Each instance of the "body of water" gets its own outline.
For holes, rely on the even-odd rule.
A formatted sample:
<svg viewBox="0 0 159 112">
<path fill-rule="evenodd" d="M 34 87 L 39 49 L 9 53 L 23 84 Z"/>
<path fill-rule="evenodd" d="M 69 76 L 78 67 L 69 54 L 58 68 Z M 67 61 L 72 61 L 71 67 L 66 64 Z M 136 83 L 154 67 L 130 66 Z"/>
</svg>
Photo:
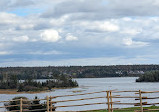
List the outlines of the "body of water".
<svg viewBox="0 0 159 112">
<path fill-rule="evenodd" d="M 47 96 L 65 95 L 69 94 L 73 94 L 84 93 L 101 91 L 112 90 L 137 90 L 141 89 L 143 91 L 155 91 L 159 90 L 159 83 L 136 83 L 135 81 L 137 77 L 116 77 L 114 78 L 84 78 L 74 79 L 79 83 L 79 87 L 78 88 L 66 89 L 58 89 L 54 91 L 50 92 L 43 93 L 29 94 L 13 94 L 15 95 L 9 94 L 0 94 L 0 99 L 1 101 L 6 100 L 10 100 L 15 97 L 18 96 L 24 96 L 30 99 L 32 99 L 36 96 L 38 96 L 38 98 L 43 98 Z M 59 111 L 63 111 L 63 110 L 67 111 L 74 110 L 83 110 L 96 109 L 107 108 L 107 105 L 93 105 L 93 106 L 75 107 L 70 107 L 60 108 L 56 109 Z M 87 103 L 105 102 L 107 101 L 106 98 L 104 99 L 98 99 L 82 101 L 70 102 L 68 104 L 68 102 L 56 104 L 57 105 L 71 105 Z M 59 100 L 78 99 L 80 98 L 100 96 L 106 96 L 106 93 L 97 93 L 99 94 L 95 94 L 83 96 L 76 96 L 53 99 L 54 101 Z M 133 99 L 120 99 L 120 101 L 123 102 L 140 102 Z M 130 93 L 123 93 L 123 95 L 130 96 L 135 96 L 138 94 Z M 155 93 L 154 96 L 159 96 L 159 93 Z M 120 105 L 115 107 L 126 107 L 128 106 L 123 106 Z M 150 100 L 153 102 L 157 102 L 157 100 Z M 148 93 L 146 96 L 150 96 Z M 116 99 L 116 101 L 119 100 L 119 99 Z M 73 92 L 78 91 L 75 93 Z M 132 107 L 131 105 L 130 107 Z"/>
</svg>

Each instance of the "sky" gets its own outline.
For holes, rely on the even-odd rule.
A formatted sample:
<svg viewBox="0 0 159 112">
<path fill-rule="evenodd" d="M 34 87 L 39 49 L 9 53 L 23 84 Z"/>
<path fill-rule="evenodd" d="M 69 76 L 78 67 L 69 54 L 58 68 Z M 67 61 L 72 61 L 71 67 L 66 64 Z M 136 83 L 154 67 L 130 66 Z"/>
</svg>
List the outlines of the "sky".
<svg viewBox="0 0 159 112">
<path fill-rule="evenodd" d="M 0 67 L 15 66 L 67 66 L 80 65 L 84 66 L 89 65 L 117 65 L 140 64 L 159 64 L 159 0 L 0 0 Z"/>
</svg>

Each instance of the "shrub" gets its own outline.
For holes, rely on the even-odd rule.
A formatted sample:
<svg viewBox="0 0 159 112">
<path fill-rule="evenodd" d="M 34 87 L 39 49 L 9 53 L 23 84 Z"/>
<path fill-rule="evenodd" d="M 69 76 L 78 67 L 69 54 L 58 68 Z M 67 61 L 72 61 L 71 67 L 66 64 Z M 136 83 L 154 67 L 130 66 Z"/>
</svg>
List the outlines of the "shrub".
<svg viewBox="0 0 159 112">
<path fill-rule="evenodd" d="M 4 104 L 6 106 L 11 106 L 13 107 L 7 107 L 5 108 L 9 111 L 16 110 L 20 110 L 20 106 L 13 106 L 14 105 L 20 105 L 20 99 L 22 98 L 23 99 L 22 103 L 25 104 L 31 105 L 30 104 L 32 103 L 30 101 L 26 101 L 29 99 L 25 97 L 16 97 L 12 99 L 13 100 L 9 102 Z M 29 109 L 29 107 L 23 107 L 23 109 Z M 25 100 L 25 101 L 24 102 L 24 100 Z"/>
<path fill-rule="evenodd" d="M 20 110 L 20 105 L 19 107 L 20 103 L 20 99 L 22 98 L 23 99 L 22 103 L 23 105 L 27 105 L 28 106 L 23 106 L 23 112 L 28 112 L 26 111 L 29 110 L 36 112 L 45 112 L 47 108 L 46 106 L 46 102 L 41 103 L 40 100 L 39 101 L 37 95 L 33 101 L 29 101 L 28 98 L 24 97 L 16 97 L 12 99 L 12 100 L 7 103 L 3 104 L 5 105 L 7 110 L 10 111 L 11 111 L 15 110 L 13 111 L 17 110 L 16 111 Z M 12 106 L 14 105 L 19 105 L 17 106 Z M 55 111 L 55 109 L 51 110 L 54 111 Z M 52 105 L 53 107 L 55 106 L 53 105 Z M 25 111 L 24 110 L 25 108 Z"/>
</svg>

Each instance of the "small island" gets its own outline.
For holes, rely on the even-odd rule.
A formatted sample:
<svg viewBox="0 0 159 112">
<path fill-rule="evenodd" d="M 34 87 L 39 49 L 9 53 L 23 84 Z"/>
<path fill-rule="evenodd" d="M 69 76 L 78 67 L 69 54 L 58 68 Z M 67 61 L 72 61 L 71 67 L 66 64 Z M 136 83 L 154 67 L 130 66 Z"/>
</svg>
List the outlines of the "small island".
<svg viewBox="0 0 159 112">
<path fill-rule="evenodd" d="M 51 90 L 55 88 L 65 88 L 78 87 L 78 83 L 69 76 L 68 75 L 60 74 L 56 77 L 55 77 L 52 79 L 47 79 L 42 81 L 38 81 L 35 79 L 34 79 L 30 76 L 24 80 L 22 80 L 18 79 L 17 75 L 13 75 L 7 76 L 9 75 L 5 74 L 0 81 L 0 89 L 4 91 L 5 90 L 11 90 L 19 92 L 38 92 L 42 91 Z"/>
<path fill-rule="evenodd" d="M 139 77 L 140 78 L 136 79 L 136 82 L 159 82 L 159 71 L 149 71 L 151 72 L 147 72 Z"/>
</svg>

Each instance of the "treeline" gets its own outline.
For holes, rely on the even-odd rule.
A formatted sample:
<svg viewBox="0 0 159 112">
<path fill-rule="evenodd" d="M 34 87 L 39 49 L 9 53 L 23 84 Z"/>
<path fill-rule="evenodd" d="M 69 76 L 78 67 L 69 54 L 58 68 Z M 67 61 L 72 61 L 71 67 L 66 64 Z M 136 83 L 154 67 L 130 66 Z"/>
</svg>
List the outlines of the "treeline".
<svg viewBox="0 0 159 112">
<path fill-rule="evenodd" d="M 16 75 L 11 75 L 11 77 L 10 78 L 5 75 L 4 75 L 3 79 L 0 80 L 0 89 L 15 89 L 19 92 L 26 91 L 24 92 L 31 91 L 38 91 L 51 90 L 53 88 L 62 88 L 73 87 L 77 87 L 78 85 L 78 83 L 70 77 L 71 76 L 61 74 L 61 75 L 58 76 L 58 78 L 50 79 L 46 80 L 42 82 L 36 81 L 38 80 L 33 80 L 31 77 L 23 81 L 19 80 Z"/>
<path fill-rule="evenodd" d="M 87 78 L 96 77 L 94 78 L 103 77 L 117 77 L 134 76 L 139 76 L 142 74 L 143 74 L 148 71 L 159 70 L 159 65 L 113 65 L 111 66 L 57 66 L 39 67 L 1 67 L 0 70 L 0 78 L 4 77 L 3 76 L 3 74 L 8 74 L 10 77 L 12 74 L 16 74 L 19 80 L 20 79 L 26 79 L 31 76 L 34 79 L 47 79 L 51 78 L 58 77 L 59 74 L 64 74 L 69 75 L 74 78 Z"/>
<path fill-rule="evenodd" d="M 149 71 L 151 72 L 147 72 L 143 75 L 141 75 L 137 80 L 136 78 L 136 82 L 159 82 L 159 71 Z"/>
</svg>

